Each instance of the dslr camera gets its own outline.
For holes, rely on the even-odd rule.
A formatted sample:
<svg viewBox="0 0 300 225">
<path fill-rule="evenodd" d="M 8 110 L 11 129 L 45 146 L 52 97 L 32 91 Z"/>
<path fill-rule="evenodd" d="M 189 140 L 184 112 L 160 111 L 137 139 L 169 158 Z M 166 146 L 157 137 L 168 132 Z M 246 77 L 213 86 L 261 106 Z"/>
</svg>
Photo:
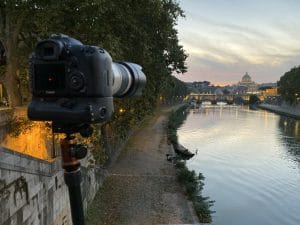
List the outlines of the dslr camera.
<svg viewBox="0 0 300 225">
<path fill-rule="evenodd" d="M 52 35 L 49 39 L 43 40 L 38 43 L 30 59 L 30 78 L 32 94 L 32 100 L 28 107 L 28 115 L 29 119 L 39 121 L 51 121 L 55 124 L 65 125 L 76 124 L 89 124 L 101 122 L 108 120 L 111 116 L 114 110 L 113 101 L 113 97 L 140 96 L 146 82 L 146 78 L 141 66 L 128 62 L 112 62 L 112 59 L 108 52 L 101 48 L 95 46 L 83 45 L 80 41 L 65 35 Z"/>
</svg>

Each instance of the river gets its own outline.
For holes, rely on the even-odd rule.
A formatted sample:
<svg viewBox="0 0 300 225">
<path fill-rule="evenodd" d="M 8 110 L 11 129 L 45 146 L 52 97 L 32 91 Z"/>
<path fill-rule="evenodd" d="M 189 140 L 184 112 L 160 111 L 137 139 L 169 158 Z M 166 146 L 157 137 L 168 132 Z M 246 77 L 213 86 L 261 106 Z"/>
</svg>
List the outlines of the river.
<svg viewBox="0 0 300 225">
<path fill-rule="evenodd" d="M 253 111 L 245 107 L 229 106 L 212 106 L 193 113 L 192 110 L 183 125 L 178 130 L 178 137 L 181 144 L 193 151 L 197 150 L 197 154 L 187 162 L 187 167 L 201 173 L 205 176 L 204 196 L 209 196 L 211 200 L 216 200 L 212 209 L 216 213 L 212 214 L 214 225 L 300 225 L 300 122 L 262 110 Z"/>
</svg>

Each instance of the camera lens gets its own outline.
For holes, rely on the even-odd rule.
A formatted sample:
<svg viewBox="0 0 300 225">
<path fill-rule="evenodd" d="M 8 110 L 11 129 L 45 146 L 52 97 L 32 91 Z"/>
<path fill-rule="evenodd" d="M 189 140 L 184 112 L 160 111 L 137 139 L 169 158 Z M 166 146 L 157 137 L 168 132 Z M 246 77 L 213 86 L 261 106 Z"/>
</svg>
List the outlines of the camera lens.
<svg viewBox="0 0 300 225">
<path fill-rule="evenodd" d="M 142 90 L 145 85 L 146 81 L 146 77 L 142 70 L 142 67 L 136 64 L 127 62 L 119 62 L 117 63 L 113 63 L 112 67 L 113 71 L 113 84 L 112 88 L 114 97 L 140 96 L 142 94 Z"/>
</svg>

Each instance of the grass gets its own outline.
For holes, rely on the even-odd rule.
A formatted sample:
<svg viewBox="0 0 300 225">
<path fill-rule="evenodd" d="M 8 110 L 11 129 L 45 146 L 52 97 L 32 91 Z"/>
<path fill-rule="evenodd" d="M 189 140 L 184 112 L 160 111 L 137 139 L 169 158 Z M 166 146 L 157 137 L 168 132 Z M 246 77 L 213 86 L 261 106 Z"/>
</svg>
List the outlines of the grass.
<svg viewBox="0 0 300 225">
<path fill-rule="evenodd" d="M 186 118 L 188 114 L 186 111 L 188 105 L 183 105 L 176 110 L 171 112 L 168 122 L 167 131 L 168 140 L 173 144 L 177 144 L 178 140 L 177 134 L 177 130 L 182 124 Z"/>
<path fill-rule="evenodd" d="M 211 214 L 214 213 L 210 209 L 214 202 L 209 199 L 209 197 L 203 197 L 202 192 L 204 185 L 204 176 L 200 173 L 197 175 L 194 170 L 190 171 L 186 166 L 186 162 L 181 159 L 177 158 L 175 166 L 176 170 L 177 178 L 180 184 L 182 184 L 185 188 L 186 194 L 193 203 L 195 211 L 201 223 L 211 223 L 212 221 Z M 178 144 L 177 130 L 182 124 L 186 118 L 188 113 L 186 113 L 186 108 L 189 106 L 185 105 L 170 113 L 167 129 L 168 140 L 173 144 Z"/>
<path fill-rule="evenodd" d="M 201 195 L 204 185 L 204 177 L 201 172 L 197 175 L 193 170 L 191 171 L 187 168 L 185 162 L 178 160 L 175 165 L 176 170 L 177 178 L 180 184 L 182 184 L 185 188 L 186 193 L 188 197 L 193 203 L 195 211 L 201 223 L 211 223 L 212 221 L 211 215 L 213 212 L 209 208 L 213 205 L 214 201 L 209 200 L 209 197 L 203 197 L 202 194 Z"/>
</svg>

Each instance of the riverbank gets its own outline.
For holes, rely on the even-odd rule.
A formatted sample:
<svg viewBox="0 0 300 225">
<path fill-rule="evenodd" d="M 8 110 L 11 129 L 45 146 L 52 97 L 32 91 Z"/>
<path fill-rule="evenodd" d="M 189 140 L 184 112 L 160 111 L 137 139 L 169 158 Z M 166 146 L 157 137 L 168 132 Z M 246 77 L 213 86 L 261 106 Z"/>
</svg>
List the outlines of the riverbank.
<svg viewBox="0 0 300 225">
<path fill-rule="evenodd" d="M 286 116 L 291 117 L 296 119 L 300 119 L 300 106 L 298 105 L 290 105 L 286 103 L 284 103 L 280 105 L 274 105 L 263 103 L 264 104 L 259 104 L 258 107 L 275 113 Z"/>
<path fill-rule="evenodd" d="M 168 143 L 165 129 L 170 111 L 169 109 L 159 109 L 154 116 L 154 117 L 145 122 L 143 126 L 130 138 L 127 145 L 115 163 L 108 171 L 108 175 L 93 202 L 89 207 L 87 213 L 87 224 L 91 225 L 106 224 L 112 225 L 116 224 L 120 225 L 163 224 L 192 224 L 199 223 L 191 203 L 186 196 L 182 187 L 177 181 L 176 172 L 173 164 L 166 159 L 166 154 L 170 153 L 171 147 Z"/>
<path fill-rule="evenodd" d="M 207 224 L 212 222 L 211 214 L 213 213 L 210 209 L 214 202 L 207 197 L 202 196 L 202 193 L 204 185 L 204 177 L 202 173 L 197 173 L 193 170 L 189 170 L 186 165 L 186 160 L 188 160 L 195 155 L 190 152 L 193 155 L 188 155 L 180 153 L 176 157 L 174 161 L 178 180 L 185 188 L 185 192 L 188 197 L 192 202 L 196 213 L 200 222 Z M 172 143 L 174 147 L 175 146 L 179 146 L 180 144 L 178 141 L 177 131 L 186 119 L 188 114 L 187 110 L 188 106 L 185 105 L 173 111 L 169 117 L 167 129 L 168 141 Z"/>
</svg>

